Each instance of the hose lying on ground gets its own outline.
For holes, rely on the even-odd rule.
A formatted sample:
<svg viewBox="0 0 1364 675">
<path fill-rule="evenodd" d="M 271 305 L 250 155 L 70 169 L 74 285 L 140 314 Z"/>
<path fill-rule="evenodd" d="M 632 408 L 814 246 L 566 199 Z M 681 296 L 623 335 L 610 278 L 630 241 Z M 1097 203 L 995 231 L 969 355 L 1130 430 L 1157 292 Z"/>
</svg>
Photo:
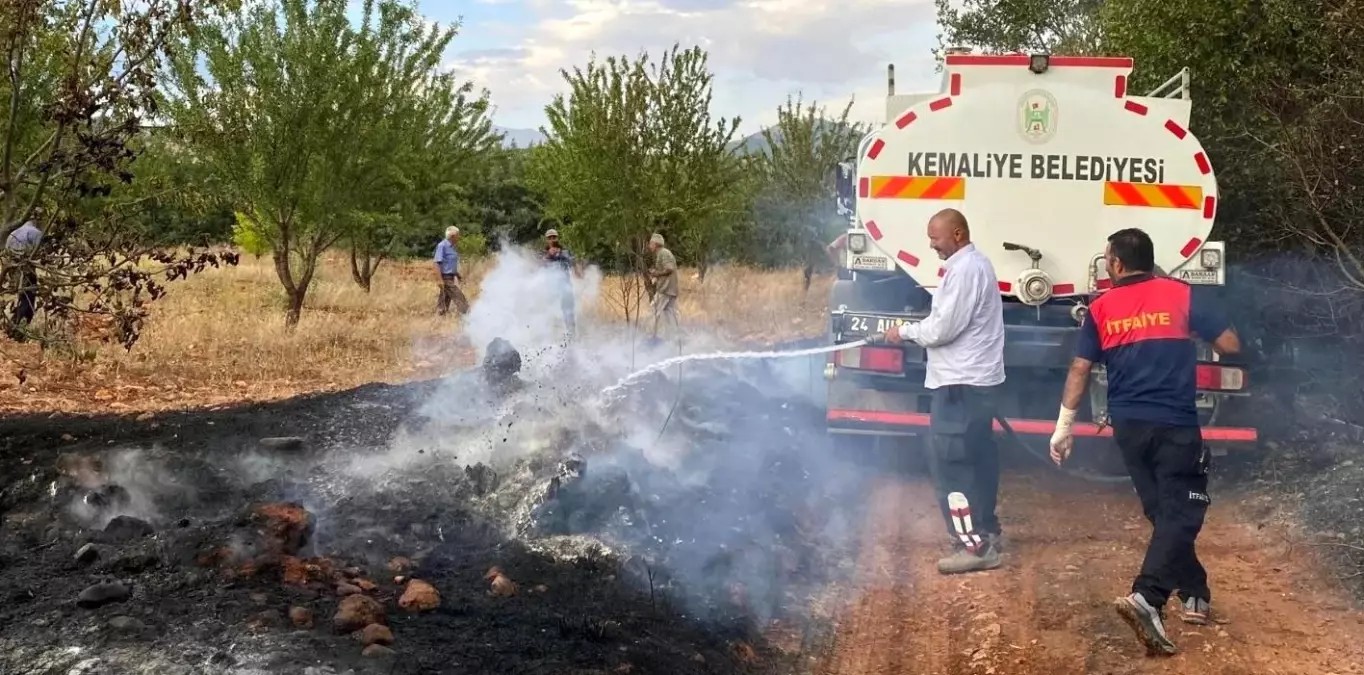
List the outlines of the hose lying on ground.
<svg viewBox="0 0 1364 675">
<path fill-rule="evenodd" d="M 1021 438 L 1014 430 L 1006 419 L 1001 415 L 996 417 L 1006 435 L 1030 454 L 1049 464 L 1053 463 L 1047 453 L 1042 453 Z M 1058 469 L 1069 475 L 1093 482 L 1111 484 L 1126 483 L 1130 481 L 1130 477 L 1126 475 L 1096 474 L 1072 470 L 1064 467 Z"/>
</svg>

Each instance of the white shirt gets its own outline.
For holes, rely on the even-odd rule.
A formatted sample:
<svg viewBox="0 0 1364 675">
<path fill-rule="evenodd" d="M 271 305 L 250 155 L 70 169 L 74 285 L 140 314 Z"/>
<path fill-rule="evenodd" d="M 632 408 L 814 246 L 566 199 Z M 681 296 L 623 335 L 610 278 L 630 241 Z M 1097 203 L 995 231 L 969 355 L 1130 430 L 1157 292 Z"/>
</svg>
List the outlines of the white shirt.
<svg viewBox="0 0 1364 675">
<path fill-rule="evenodd" d="M 927 353 L 925 387 L 930 390 L 950 385 L 994 386 L 1005 382 L 1004 361 L 1005 332 L 1002 301 L 998 286 L 996 273 L 990 260 L 972 244 L 968 244 L 944 261 L 946 273 L 933 298 L 930 315 L 919 323 L 901 325 L 900 338 L 925 346 Z"/>
</svg>

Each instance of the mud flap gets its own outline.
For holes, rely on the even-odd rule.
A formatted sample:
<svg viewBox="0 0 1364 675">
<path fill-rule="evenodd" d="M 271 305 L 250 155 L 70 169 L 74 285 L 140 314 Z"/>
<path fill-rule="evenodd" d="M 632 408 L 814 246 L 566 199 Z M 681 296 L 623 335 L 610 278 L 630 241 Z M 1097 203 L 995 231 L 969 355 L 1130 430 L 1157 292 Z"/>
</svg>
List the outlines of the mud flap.
<svg viewBox="0 0 1364 675">
<path fill-rule="evenodd" d="M 969 551 L 976 552 L 981 548 L 982 541 L 979 535 L 974 529 L 968 501 L 965 495 L 960 492 L 953 492 L 948 495 L 948 503 L 954 527 L 958 536 Z"/>
</svg>

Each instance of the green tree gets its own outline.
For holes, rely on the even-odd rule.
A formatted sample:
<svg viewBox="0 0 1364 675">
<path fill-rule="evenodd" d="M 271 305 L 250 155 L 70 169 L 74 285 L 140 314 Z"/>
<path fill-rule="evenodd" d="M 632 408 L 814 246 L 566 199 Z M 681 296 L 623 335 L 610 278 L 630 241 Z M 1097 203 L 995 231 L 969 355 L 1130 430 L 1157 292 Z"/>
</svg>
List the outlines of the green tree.
<svg viewBox="0 0 1364 675">
<path fill-rule="evenodd" d="M 150 200 L 139 194 L 134 179 L 144 172 L 138 162 L 145 119 L 156 113 L 156 72 L 176 39 L 218 10 L 235 11 L 237 3 L 224 0 L 145 0 L 136 4 L 100 0 L 12 0 L 0 4 L 0 46 L 8 64 L 0 88 L 4 109 L 0 131 L 0 241 L 31 219 L 44 231 L 42 245 L 21 257 L 1 251 L 5 291 L 34 295 L 49 320 L 59 322 L 76 314 L 113 316 L 117 330 L 111 335 L 130 348 L 138 336 L 148 302 L 164 294 L 160 281 L 178 279 L 208 266 L 236 262 L 234 257 L 194 253 L 179 255 L 149 246 L 139 232 Z M 27 338 L 17 326 L 10 331 Z"/>
<path fill-rule="evenodd" d="M 206 25 L 186 45 L 168 77 L 175 87 L 166 101 L 180 138 L 219 176 L 236 210 L 260 216 L 256 223 L 271 249 L 277 275 L 287 296 L 287 325 L 297 325 L 320 255 L 343 238 L 365 228 L 392 222 L 402 212 L 407 186 L 417 181 L 409 171 L 423 159 L 443 166 L 446 134 L 465 132 L 425 116 L 440 114 L 432 101 L 449 80 L 433 72 L 455 31 L 424 23 L 410 5 L 391 0 L 364 0 L 359 26 L 350 24 L 346 0 L 283 0 L 255 5 L 231 19 Z M 441 104 L 453 108 L 466 103 L 453 101 Z"/>
<path fill-rule="evenodd" d="M 865 126 L 848 120 L 854 102 L 850 100 L 837 117 L 830 117 L 825 108 L 813 102 L 806 106 L 801 99 L 789 99 L 779 109 L 776 127 L 763 129 L 764 147 L 756 153 L 754 159 L 765 180 L 756 205 L 759 214 L 754 241 L 768 251 L 779 251 L 802 263 L 807 291 L 816 266 L 824 259 L 824 246 L 845 221 L 836 213 L 835 171 L 839 162 L 853 155 L 866 130 Z"/>
<path fill-rule="evenodd" d="M 1099 15 L 1106 0 L 934 0 L 940 25 L 944 30 L 939 36 L 940 48 L 963 46 L 978 48 L 990 53 L 1053 53 L 1069 55 L 1091 55 L 1103 53 L 1103 27 Z"/>
<path fill-rule="evenodd" d="M 348 238 L 353 279 L 367 292 L 380 263 L 398 252 L 404 239 L 423 238 L 428 244 L 441 225 L 461 221 L 470 213 L 471 186 L 500 148 L 502 137 L 493 131 L 486 94 L 475 96 L 472 83 L 459 81 L 454 73 L 440 71 L 442 51 L 420 50 L 409 56 L 396 56 L 379 66 L 387 72 L 380 77 L 399 94 L 410 95 L 412 100 L 391 107 L 385 124 L 390 137 L 375 144 L 377 149 L 387 149 L 393 161 L 387 168 L 391 173 L 386 179 L 375 181 L 365 200 L 360 202 Z"/>
<path fill-rule="evenodd" d="M 699 48 L 682 50 L 675 45 L 655 64 L 646 53 L 634 59 L 611 57 L 600 63 L 594 57 L 585 68 L 561 72 L 571 91 L 555 98 L 547 108 L 546 142 L 530 150 L 529 185 L 545 196 L 545 219 L 563 225 L 566 239 L 581 252 L 615 270 L 638 272 L 622 288 L 622 302 L 627 318 L 636 315 L 641 297 L 653 293 L 643 252 L 650 233 L 659 231 L 672 240 L 684 259 L 708 260 L 712 243 L 740 214 L 741 159 L 730 149 L 739 120 L 713 119 L 709 110 L 712 81 L 705 52 Z"/>
<path fill-rule="evenodd" d="M 694 260 L 703 278 L 717 250 L 749 210 L 746 190 L 742 189 L 744 161 L 732 148 L 740 119 L 711 118 L 713 75 L 709 70 L 707 54 L 697 46 L 683 51 L 675 44 L 651 69 L 652 98 L 648 115 L 648 146 L 655 150 L 648 175 L 651 180 L 654 205 L 653 228 L 671 238 L 670 248 L 687 260 Z M 653 295 L 652 279 L 645 276 L 649 296 Z"/>
<path fill-rule="evenodd" d="M 526 172 L 530 154 L 528 149 L 506 148 L 497 150 L 488 161 L 483 162 L 471 188 L 465 222 L 478 225 L 476 229 L 492 240 L 488 244 L 495 246 L 500 238 L 523 244 L 539 241 L 543 234 L 542 226 L 544 196 L 529 185 Z"/>
</svg>

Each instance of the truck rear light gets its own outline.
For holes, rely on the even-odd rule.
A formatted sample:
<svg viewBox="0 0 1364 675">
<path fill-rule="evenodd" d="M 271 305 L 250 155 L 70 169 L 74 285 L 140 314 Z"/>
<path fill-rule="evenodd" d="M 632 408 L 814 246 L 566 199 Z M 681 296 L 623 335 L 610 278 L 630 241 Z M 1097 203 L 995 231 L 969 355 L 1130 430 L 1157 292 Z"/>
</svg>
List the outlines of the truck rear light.
<svg viewBox="0 0 1364 675">
<path fill-rule="evenodd" d="M 848 368 L 890 373 L 903 373 L 904 353 L 900 348 L 878 347 L 863 347 L 838 352 L 839 365 Z"/>
<path fill-rule="evenodd" d="M 1246 387 L 1246 378 L 1244 369 L 1213 364 L 1198 364 L 1196 371 L 1196 386 L 1197 390 L 1228 391 L 1243 391 Z"/>
</svg>

